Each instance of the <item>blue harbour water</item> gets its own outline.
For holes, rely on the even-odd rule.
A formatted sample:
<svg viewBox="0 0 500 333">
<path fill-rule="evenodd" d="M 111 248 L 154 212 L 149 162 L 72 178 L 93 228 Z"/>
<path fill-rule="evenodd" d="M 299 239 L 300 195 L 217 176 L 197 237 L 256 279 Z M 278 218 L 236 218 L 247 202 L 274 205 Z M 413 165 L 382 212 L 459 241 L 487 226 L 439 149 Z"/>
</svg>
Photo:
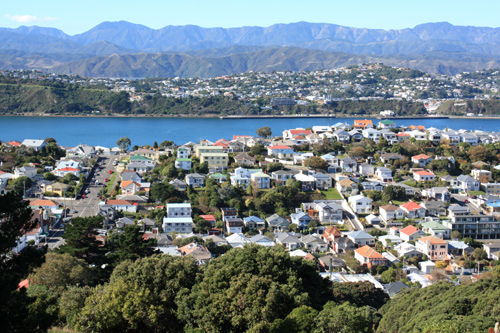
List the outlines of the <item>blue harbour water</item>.
<svg viewBox="0 0 500 333">
<path fill-rule="evenodd" d="M 341 122 L 354 123 L 354 118 L 301 118 L 285 119 L 281 118 L 263 119 L 174 118 L 102 117 L 32 117 L 6 116 L 0 118 L 0 140 L 4 141 L 13 140 L 55 138 L 62 146 L 74 146 L 81 143 L 85 143 L 94 146 L 98 145 L 108 147 L 116 146 L 116 141 L 120 138 L 126 136 L 130 138 L 133 145 L 151 145 L 156 141 L 160 143 L 165 140 L 170 140 L 178 144 L 205 139 L 213 141 L 223 138 L 232 139 L 233 135 L 254 135 L 257 128 L 264 126 L 270 126 L 274 135 L 280 135 L 286 129 L 319 125 L 331 125 Z M 491 131 L 496 132 L 500 131 L 500 119 L 400 119 L 394 120 L 398 126 L 421 125 L 428 127 L 475 130 Z M 372 119 L 375 124 L 380 120 Z"/>
</svg>

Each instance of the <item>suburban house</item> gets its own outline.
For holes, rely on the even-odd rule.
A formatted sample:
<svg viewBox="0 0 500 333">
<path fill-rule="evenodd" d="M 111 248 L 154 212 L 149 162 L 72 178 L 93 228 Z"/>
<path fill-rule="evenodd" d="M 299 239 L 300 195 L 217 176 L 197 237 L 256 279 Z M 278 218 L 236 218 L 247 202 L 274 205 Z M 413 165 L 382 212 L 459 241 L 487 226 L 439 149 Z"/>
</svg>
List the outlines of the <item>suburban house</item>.
<svg viewBox="0 0 500 333">
<path fill-rule="evenodd" d="M 386 119 L 384 120 L 383 120 L 378 123 L 378 127 L 380 128 L 384 128 L 388 129 L 392 128 L 396 128 L 396 123 L 393 121 Z"/>
<path fill-rule="evenodd" d="M 25 177 L 27 177 L 33 180 L 34 180 L 35 177 L 37 173 L 37 168 L 28 166 L 25 166 L 17 168 L 14 171 L 14 178 Z"/>
<path fill-rule="evenodd" d="M 166 208 L 166 216 L 169 217 L 191 217 L 192 212 L 191 205 L 190 203 L 167 203 Z"/>
<path fill-rule="evenodd" d="M 45 191 L 48 192 L 56 193 L 58 195 L 62 197 L 64 196 L 64 192 L 70 187 L 68 186 L 70 185 L 58 182 L 57 182 L 55 183 L 49 184 L 45 186 Z"/>
<path fill-rule="evenodd" d="M 187 170 L 191 170 L 191 168 L 192 160 L 189 158 L 177 158 L 175 161 L 175 167 L 179 169 Z"/>
<path fill-rule="evenodd" d="M 436 221 L 437 220 L 433 220 L 421 224 L 423 232 L 440 238 L 442 239 L 451 237 L 450 236 L 450 229 L 442 224 Z"/>
<path fill-rule="evenodd" d="M 196 145 L 194 151 L 195 155 L 197 158 L 201 158 L 201 155 L 204 154 L 222 154 L 224 151 L 224 147 L 220 146 L 204 145 Z"/>
<path fill-rule="evenodd" d="M 315 177 L 315 188 L 324 190 L 328 189 L 332 187 L 332 179 L 329 175 L 322 173 L 315 173 L 311 175 L 314 179 Z"/>
<path fill-rule="evenodd" d="M 382 154 L 380 158 L 383 163 L 388 163 L 392 164 L 396 161 L 401 161 L 406 159 L 406 157 L 400 154 L 394 153 L 384 153 L 386 154 Z"/>
<path fill-rule="evenodd" d="M 304 203 L 303 206 L 304 210 L 308 212 L 309 216 L 313 217 L 322 223 L 338 223 L 342 221 L 343 217 L 343 210 L 342 206 L 331 200 L 322 201 L 309 203 Z"/>
<path fill-rule="evenodd" d="M 274 145 L 276 146 L 271 146 L 267 147 L 268 155 L 276 157 L 280 159 L 292 159 L 295 154 L 294 150 L 291 147 L 283 145 Z"/>
<path fill-rule="evenodd" d="M 346 172 L 355 172 L 357 168 L 357 163 L 354 159 L 347 157 L 340 159 L 339 162 L 340 167 Z"/>
<path fill-rule="evenodd" d="M 292 173 L 288 171 L 283 170 L 279 170 L 271 173 L 271 176 L 274 181 L 275 179 L 276 184 L 281 185 L 285 185 L 288 179 L 292 178 Z"/>
<path fill-rule="evenodd" d="M 380 139 L 382 136 L 381 132 L 375 129 L 371 128 L 367 128 L 367 129 L 362 130 L 362 134 L 365 139 L 373 140 L 373 141 L 377 143 L 381 140 Z"/>
<path fill-rule="evenodd" d="M 46 144 L 45 140 L 41 140 L 25 139 L 21 144 L 28 148 L 32 148 L 36 151 L 39 151 L 43 149 L 46 145 Z"/>
<path fill-rule="evenodd" d="M 455 256 L 463 256 L 463 255 L 472 253 L 474 249 L 463 241 L 448 241 L 448 254 Z"/>
<path fill-rule="evenodd" d="M 387 222 L 399 219 L 404 218 L 404 213 L 403 209 L 394 205 L 386 205 L 384 206 L 380 206 L 379 209 L 379 213 L 383 220 Z"/>
<path fill-rule="evenodd" d="M 470 176 L 461 174 L 457 178 L 457 186 L 461 188 L 463 192 L 477 191 L 481 190 L 480 189 L 480 185 L 481 185 L 480 181 Z"/>
<path fill-rule="evenodd" d="M 406 218 L 410 219 L 417 218 L 421 218 L 425 217 L 425 208 L 421 206 L 413 201 L 410 201 L 406 203 L 399 206 L 401 207 L 401 208 L 404 212 Z"/>
<path fill-rule="evenodd" d="M 120 187 L 123 195 L 133 195 L 139 192 L 141 186 L 140 184 L 133 181 L 123 181 L 120 183 Z"/>
<path fill-rule="evenodd" d="M 177 179 L 174 179 L 170 181 L 169 184 L 173 185 L 175 189 L 181 192 L 185 192 L 187 189 L 187 183 L 181 180 Z"/>
<path fill-rule="evenodd" d="M 375 244 L 375 237 L 374 237 L 367 233 L 363 231 L 354 231 L 347 234 L 347 237 L 353 241 L 353 243 L 360 247 L 367 245 L 370 246 L 374 246 Z"/>
<path fill-rule="evenodd" d="M 354 123 L 353 128 L 362 129 L 374 128 L 373 124 L 372 120 L 368 120 L 366 119 L 364 120 L 354 120 Z"/>
<path fill-rule="evenodd" d="M 430 200 L 428 201 L 423 201 L 421 205 L 426 211 L 427 215 L 439 217 L 440 216 L 445 216 L 447 212 L 445 202 L 441 201 Z"/>
<path fill-rule="evenodd" d="M 398 253 L 398 257 L 406 256 L 406 257 L 410 258 L 417 257 L 422 258 L 424 254 L 417 250 L 417 248 L 413 245 L 407 242 L 403 242 L 395 246 L 394 249 Z"/>
<path fill-rule="evenodd" d="M 299 230 L 300 229 L 306 229 L 311 221 L 313 221 L 313 218 L 301 211 L 296 212 L 290 215 L 292 223 L 298 225 Z"/>
<path fill-rule="evenodd" d="M 246 227 L 249 229 L 259 229 L 265 227 L 265 220 L 259 217 L 255 216 L 248 216 L 250 217 L 246 217 L 243 219 L 245 227 Z"/>
<path fill-rule="evenodd" d="M 311 252 L 319 252 L 323 253 L 327 251 L 328 247 L 328 245 L 321 239 L 312 235 L 303 235 L 300 237 L 300 241 L 304 244 L 304 247 L 308 249 Z"/>
<path fill-rule="evenodd" d="M 270 183 L 271 177 L 268 175 L 262 172 L 258 172 L 256 173 L 252 173 L 250 178 L 253 183 L 254 181 L 257 185 L 259 189 L 269 189 L 270 187 Z"/>
<path fill-rule="evenodd" d="M 225 227 L 225 231 L 227 234 L 242 233 L 242 230 L 244 226 L 243 220 L 241 218 L 230 216 L 232 217 L 225 217 L 223 218 L 225 222 L 224 227 Z"/>
<path fill-rule="evenodd" d="M 316 179 L 312 176 L 307 174 L 303 172 L 297 174 L 293 176 L 296 180 L 301 182 L 301 185 L 302 191 L 311 191 L 315 189 L 316 183 Z"/>
<path fill-rule="evenodd" d="M 367 245 L 355 250 L 355 257 L 362 265 L 366 265 L 369 269 L 375 266 L 382 266 L 387 265 L 387 259 L 385 258 L 379 253 L 371 247 Z"/>
<path fill-rule="evenodd" d="M 234 233 L 226 237 L 227 242 L 234 248 L 240 248 L 244 246 L 245 244 L 249 244 L 252 243 L 250 239 L 243 234 L 241 233 Z"/>
<path fill-rule="evenodd" d="M 349 203 L 354 212 L 358 214 L 371 214 L 372 212 L 372 204 L 373 200 L 362 195 L 356 195 L 348 197 L 348 201 Z"/>
<path fill-rule="evenodd" d="M 312 131 L 301 128 L 296 128 L 298 129 L 291 129 L 283 131 L 283 135 L 282 136 L 283 140 L 292 139 L 298 136 L 302 136 L 304 137 L 308 135 L 312 134 Z"/>
<path fill-rule="evenodd" d="M 411 158 L 412 163 L 418 164 L 421 167 L 425 167 L 433 161 L 433 159 L 432 157 L 425 154 L 418 154 L 420 155 L 416 155 Z"/>
<path fill-rule="evenodd" d="M 65 168 L 53 170 L 52 173 L 57 176 L 59 177 L 63 177 L 67 174 L 72 174 L 77 177 L 80 175 L 80 170 L 76 168 L 69 167 L 65 167 Z"/>
<path fill-rule="evenodd" d="M 471 176 L 475 179 L 479 181 L 481 183 L 489 183 L 492 179 L 492 172 L 488 170 L 476 169 L 472 169 L 471 172 Z"/>
<path fill-rule="evenodd" d="M 251 166 L 255 165 L 256 161 L 257 160 L 253 157 L 252 157 L 245 152 L 242 152 L 234 157 L 235 162 L 239 165 L 251 165 Z"/>
<path fill-rule="evenodd" d="M 336 183 L 336 188 L 339 192 L 341 194 L 345 196 L 351 196 L 357 194 L 359 188 L 357 183 L 347 178 L 341 180 Z"/>
<path fill-rule="evenodd" d="M 228 168 L 228 162 L 229 158 L 227 153 L 201 153 L 200 159 L 200 163 L 207 163 L 208 165 L 209 170 L 212 170 L 221 171 Z"/>
<path fill-rule="evenodd" d="M 279 233 L 276 238 L 276 243 L 279 244 L 283 245 L 290 251 L 303 246 L 303 243 L 296 237 L 290 233 L 284 232 L 283 233 Z"/>
<path fill-rule="evenodd" d="M 427 255 L 430 260 L 434 261 L 443 260 L 447 257 L 448 253 L 448 243 L 444 240 L 436 236 L 430 235 L 432 236 L 428 236 L 420 238 L 416 241 L 416 246 L 417 250 Z"/>
<path fill-rule="evenodd" d="M 408 225 L 408 226 L 404 228 L 399 231 L 401 239 L 406 242 L 413 241 L 423 236 L 425 236 L 425 233 L 418 229 L 416 227 L 412 225 Z"/>
<path fill-rule="evenodd" d="M 117 211 L 123 211 L 135 213 L 137 212 L 137 204 L 135 204 L 125 200 L 106 200 L 105 205 L 113 207 Z"/>
<path fill-rule="evenodd" d="M 274 214 L 266 218 L 266 221 L 271 229 L 274 231 L 280 231 L 287 230 L 289 226 L 290 222 L 286 219 L 282 217 L 277 214 Z"/>
<path fill-rule="evenodd" d="M 252 243 L 267 247 L 273 247 L 275 246 L 275 242 L 269 238 L 263 235 L 259 235 L 256 235 L 250 238 L 250 240 Z"/>
<path fill-rule="evenodd" d="M 451 195 L 447 187 L 433 187 L 422 192 L 423 195 L 429 198 L 433 198 L 433 199 L 445 202 L 449 202 L 451 198 Z"/>
<path fill-rule="evenodd" d="M 361 163 L 363 164 L 359 164 L 358 169 L 360 174 L 364 175 L 365 176 L 373 176 L 375 172 L 375 166 L 374 166 L 371 164 L 365 163 Z"/>
<path fill-rule="evenodd" d="M 330 247 L 332 247 L 334 241 L 339 238 L 343 236 L 339 229 L 335 226 L 328 226 L 320 236 L 328 245 Z"/>
<path fill-rule="evenodd" d="M 417 171 L 413 172 L 413 177 L 415 181 L 433 181 L 436 177 L 434 173 L 427 171 Z"/>
<path fill-rule="evenodd" d="M 350 141 L 350 137 L 351 137 L 348 132 L 342 129 L 339 129 L 333 132 L 333 136 L 338 142 L 345 143 L 349 143 Z"/>
<path fill-rule="evenodd" d="M 205 176 L 196 173 L 192 173 L 185 176 L 185 181 L 187 185 L 191 188 L 199 188 L 204 186 L 204 182 Z"/>
<path fill-rule="evenodd" d="M 376 169 L 375 174 L 378 179 L 383 182 L 392 182 L 393 180 L 392 174 L 392 170 L 388 168 L 384 167 L 379 167 L 377 168 Z"/>
</svg>

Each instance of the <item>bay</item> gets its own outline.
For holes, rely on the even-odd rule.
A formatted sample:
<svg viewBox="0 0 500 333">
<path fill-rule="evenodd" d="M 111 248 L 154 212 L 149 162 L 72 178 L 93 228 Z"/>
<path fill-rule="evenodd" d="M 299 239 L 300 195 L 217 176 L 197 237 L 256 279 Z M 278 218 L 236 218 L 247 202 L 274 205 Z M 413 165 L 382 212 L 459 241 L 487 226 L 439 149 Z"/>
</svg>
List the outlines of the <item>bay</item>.
<svg viewBox="0 0 500 333">
<path fill-rule="evenodd" d="M 256 135 L 256 129 L 265 126 L 271 127 L 273 135 L 280 136 L 283 131 L 287 129 L 300 127 L 304 128 L 317 125 L 331 125 L 341 122 L 350 124 L 354 123 L 354 118 L 313 118 L 309 117 L 288 119 L 280 118 L 237 119 L 201 118 L 166 118 L 112 117 L 39 117 L 5 116 L 0 118 L 0 140 L 5 141 L 31 139 L 44 139 L 50 137 L 56 139 L 58 143 L 64 146 L 75 146 L 81 143 L 85 143 L 94 146 L 98 145 L 108 147 L 116 146 L 116 141 L 120 138 L 126 136 L 130 138 L 133 145 L 152 145 L 155 141 L 159 143 L 165 140 L 173 141 L 177 144 L 183 144 L 190 141 L 197 142 L 202 139 L 213 141 L 223 138 L 230 140 L 236 135 Z M 500 131 L 500 119 L 434 119 L 400 119 L 394 120 L 398 126 L 421 125 L 428 127 L 474 130 L 479 129 L 485 131 Z M 378 123 L 379 119 L 369 118 L 373 120 L 374 124 Z"/>
</svg>

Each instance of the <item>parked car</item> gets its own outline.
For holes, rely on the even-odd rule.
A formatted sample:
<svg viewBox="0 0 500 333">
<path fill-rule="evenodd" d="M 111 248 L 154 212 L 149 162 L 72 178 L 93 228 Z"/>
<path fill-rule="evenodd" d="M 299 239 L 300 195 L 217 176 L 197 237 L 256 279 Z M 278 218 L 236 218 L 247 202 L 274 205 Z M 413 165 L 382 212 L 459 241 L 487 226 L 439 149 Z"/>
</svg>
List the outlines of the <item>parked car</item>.
<svg viewBox="0 0 500 333">
<path fill-rule="evenodd" d="M 105 182 L 108 182 L 108 178 L 105 178 Z"/>
<path fill-rule="evenodd" d="M 112 174 L 114 172 L 111 170 L 109 170 L 108 174 Z"/>
</svg>

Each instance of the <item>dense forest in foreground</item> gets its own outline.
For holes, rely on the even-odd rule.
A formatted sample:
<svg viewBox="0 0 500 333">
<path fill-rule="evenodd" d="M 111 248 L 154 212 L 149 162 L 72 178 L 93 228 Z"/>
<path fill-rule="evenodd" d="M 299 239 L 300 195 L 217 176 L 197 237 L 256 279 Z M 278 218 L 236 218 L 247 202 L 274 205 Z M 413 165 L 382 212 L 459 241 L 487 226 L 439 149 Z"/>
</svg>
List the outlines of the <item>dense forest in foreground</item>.
<svg viewBox="0 0 500 333">
<path fill-rule="evenodd" d="M 485 332 L 500 319 L 500 266 L 495 266 L 489 277 L 483 277 L 477 282 L 459 286 L 443 281 L 426 288 L 413 287 L 390 300 L 386 293 L 369 282 L 353 283 L 338 283 L 322 278 L 314 261 L 290 256 L 284 247 L 270 248 L 253 244 L 240 248 L 225 248 L 226 253 L 200 265 L 192 256 L 174 257 L 153 250 L 157 240 L 144 238 L 140 227 L 136 225 L 127 226 L 122 233 L 115 234 L 103 245 L 97 238 L 96 228 L 102 225 L 103 217 L 73 218 L 63 236 L 66 243 L 50 253 L 29 245 L 17 256 L 8 255 L 19 234 L 32 229 L 38 221 L 31 219 L 31 210 L 21 197 L 12 192 L 1 197 L 0 204 L 0 259 L 0 327 L 7 332 L 45 332 L 54 327 L 86 332 L 322 332 Z M 203 244 L 203 240 L 195 236 L 184 240 L 178 245 Z M 18 283 L 26 278 L 30 279 L 28 288 L 18 288 Z M 204 246 L 214 247 L 213 242 Z"/>
</svg>

